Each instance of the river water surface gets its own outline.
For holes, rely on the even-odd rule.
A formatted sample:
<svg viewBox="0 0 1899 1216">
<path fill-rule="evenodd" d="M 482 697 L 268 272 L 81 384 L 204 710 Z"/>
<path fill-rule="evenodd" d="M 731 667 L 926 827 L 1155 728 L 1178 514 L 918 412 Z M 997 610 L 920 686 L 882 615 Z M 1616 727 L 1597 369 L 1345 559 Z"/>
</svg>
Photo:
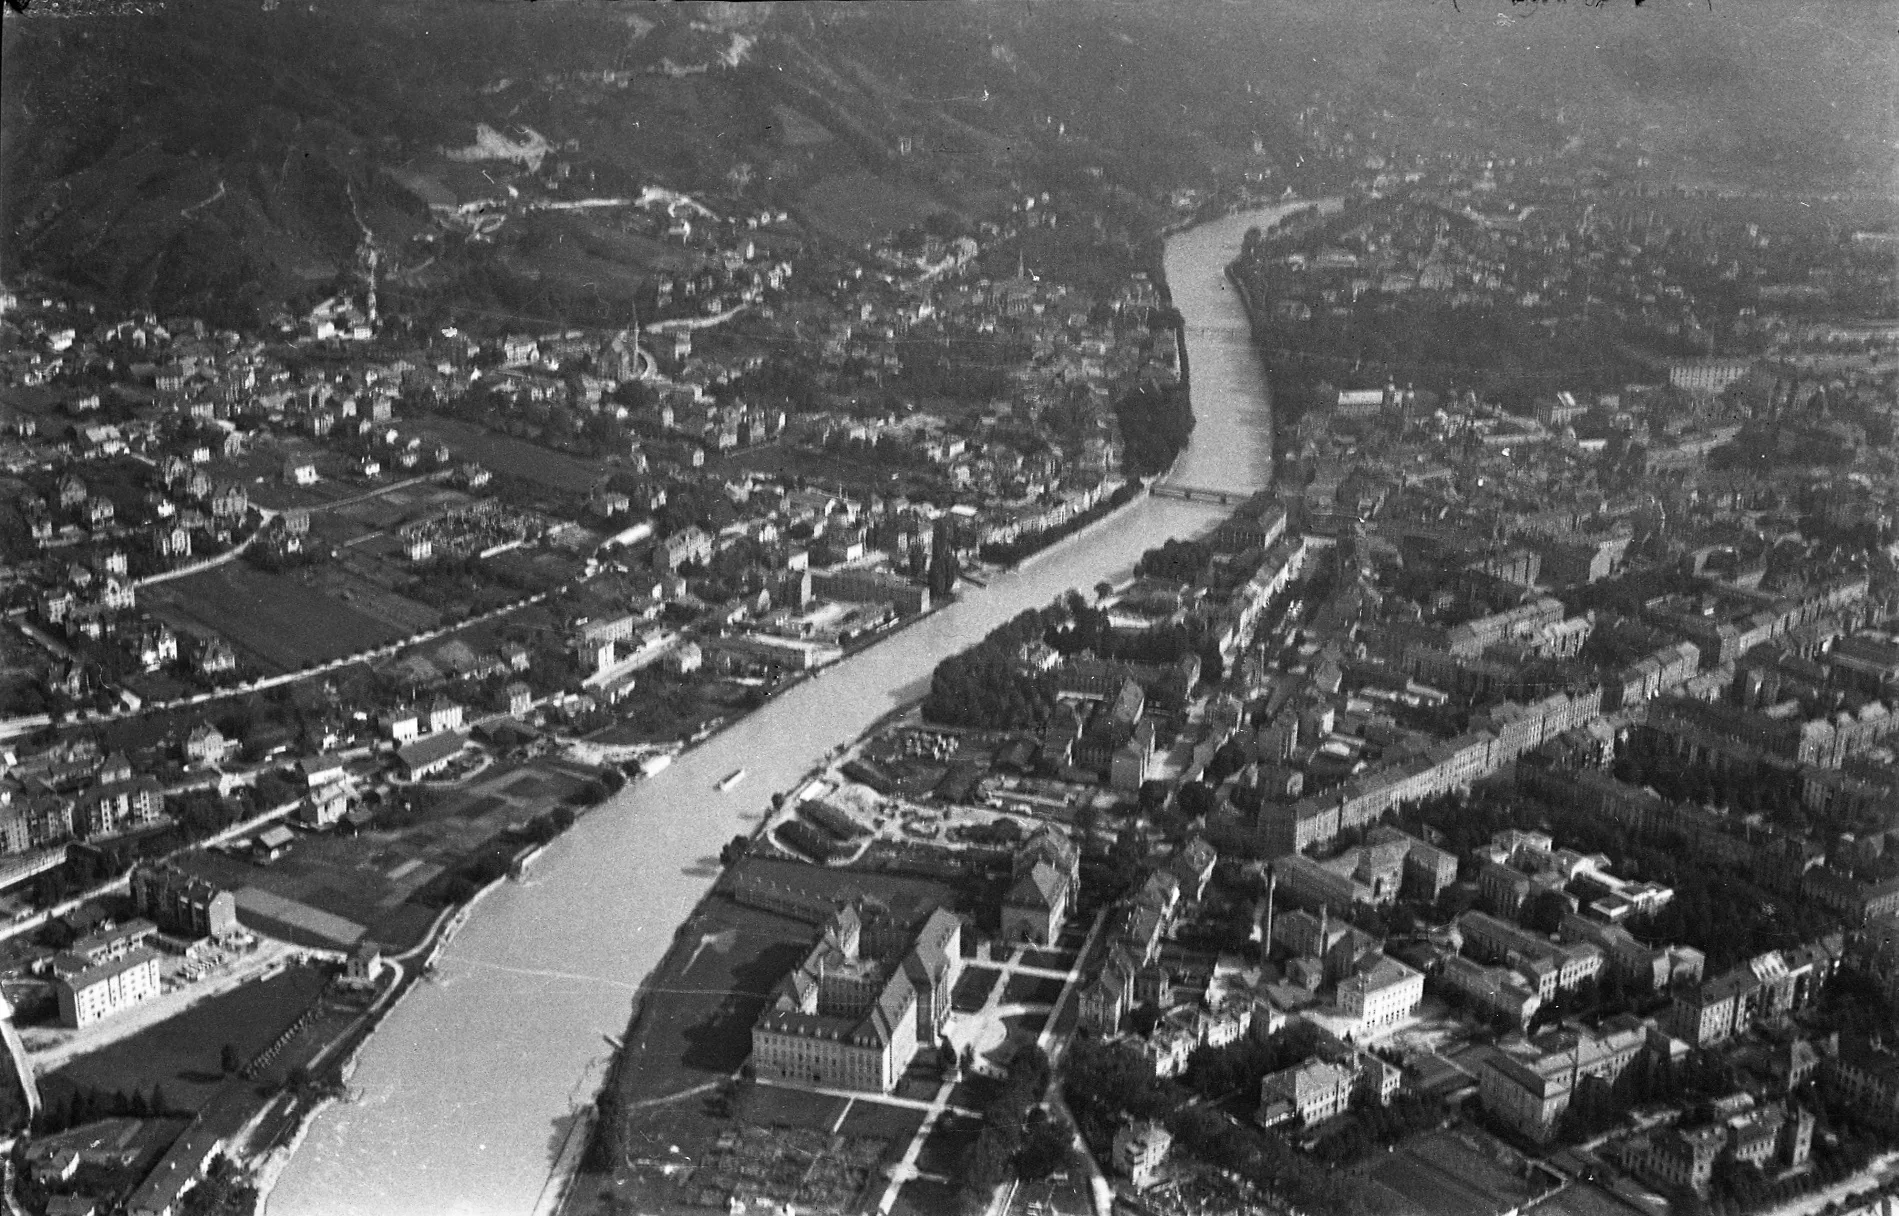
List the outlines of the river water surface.
<svg viewBox="0 0 1899 1216">
<path fill-rule="evenodd" d="M 269 1216 L 425 1216 L 430 1213 L 527 1216 L 551 1197 L 550 1170 L 575 1110 L 590 1100 L 628 1020 L 633 995 L 717 874 L 716 852 L 733 834 L 751 831 L 773 792 L 788 789 L 834 746 L 851 741 L 883 714 L 922 695 L 935 663 L 1027 608 L 1041 606 L 1066 590 L 1124 576 L 1144 549 L 1207 530 L 1227 509 L 1150 496 L 979 588 L 966 587 L 959 601 L 781 696 L 588 815 L 541 855 L 528 882 L 503 884 L 489 894 L 443 954 L 434 980 L 415 985 L 367 1043 L 353 1078 L 358 1100 L 332 1106 L 316 1119 L 270 1195 Z M 1164 261 L 1173 300 L 1186 319 L 1196 430 L 1170 480 L 1184 486 L 1247 492 L 1267 485 L 1271 471 L 1271 405 L 1241 304 L 1222 273 L 1251 225 L 1269 222 L 1291 206 L 1226 217 L 1174 235 Z M 747 778 L 725 794 L 714 783 L 740 767 Z"/>
</svg>

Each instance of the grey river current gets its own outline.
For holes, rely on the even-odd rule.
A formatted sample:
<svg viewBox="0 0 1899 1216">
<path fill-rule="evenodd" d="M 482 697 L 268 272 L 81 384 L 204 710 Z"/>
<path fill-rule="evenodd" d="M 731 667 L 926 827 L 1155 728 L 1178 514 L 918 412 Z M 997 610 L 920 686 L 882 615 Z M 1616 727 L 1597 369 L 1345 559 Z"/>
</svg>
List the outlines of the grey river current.
<svg viewBox="0 0 1899 1216">
<path fill-rule="evenodd" d="M 434 979 L 415 985 L 363 1049 L 352 1082 L 359 1095 L 318 1115 L 269 1195 L 269 1216 L 530 1215 L 554 1198 L 550 1172 L 575 1110 L 590 1101 L 628 1020 L 633 995 L 717 875 L 716 852 L 732 835 L 752 830 L 773 793 L 790 788 L 833 748 L 925 691 L 933 665 L 1026 608 L 1128 573 L 1142 551 L 1169 538 L 1203 533 L 1225 513 L 1217 506 L 1149 496 L 980 588 L 967 586 L 956 603 L 786 693 L 587 816 L 542 855 L 526 882 L 501 884 L 484 899 L 442 955 Z M 1271 474 L 1271 403 L 1240 300 L 1221 273 L 1251 225 L 1263 225 L 1300 203 L 1229 216 L 1178 233 L 1166 244 L 1165 267 L 1174 302 L 1186 319 L 1196 431 L 1170 478 L 1175 484 L 1244 492 L 1267 485 Z M 746 780 L 723 794 L 714 783 L 741 767 Z"/>
</svg>

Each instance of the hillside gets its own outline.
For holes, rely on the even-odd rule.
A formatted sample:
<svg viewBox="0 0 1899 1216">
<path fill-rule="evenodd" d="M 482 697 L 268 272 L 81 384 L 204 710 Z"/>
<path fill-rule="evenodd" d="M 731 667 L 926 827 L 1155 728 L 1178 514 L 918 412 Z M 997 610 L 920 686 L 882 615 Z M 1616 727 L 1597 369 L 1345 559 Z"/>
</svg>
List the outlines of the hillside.
<svg viewBox="0 0 1899 1216">
<path fill-rule="evenodd" d="M 669 262 L 663 246 L 566 213 L 544 212 L 475 241 L 432 222 L 429 204 L 626 193 L 654 183 L 716 197 L 722 206 L 785 208 L 805 235 L 855 243 L 942 211 L 971 217 L 1032 191 L 1067 192 L 1131 233 L 1152 229 L 1172 187 L 1269 167 L 1304 187 L 1337 169 L 1303 156 L 1301 121 L 1322 111 L 1365 131 L 1365 147 L 1390 144 L 1441 157 L 1498 147 L 1528 158 L 1576 148 L 1635 148 L 1684 177 L 1773 186 L 1862 188 L 1891 182 L 1893 98 L 1860 82 L 1891 78 L 1891 42 L 1876 5 L 1818 2 L 1788 13 L 1763 1 L 1614 10 L 1537 10 L 1509 19 L 1419 4 L 1200 6 L 1192 23 L 1145 5 L 1018 4 L 638 6 L 580 3 L 193 0 L 138 17 L 6 17 L 0 131 L 0 269 L 42 271 L 119 298 L 240 321 L 319 294 L 373 242 L 395 289 L 421 301 L 556 318 L 617 309 Z"/>
</svg>

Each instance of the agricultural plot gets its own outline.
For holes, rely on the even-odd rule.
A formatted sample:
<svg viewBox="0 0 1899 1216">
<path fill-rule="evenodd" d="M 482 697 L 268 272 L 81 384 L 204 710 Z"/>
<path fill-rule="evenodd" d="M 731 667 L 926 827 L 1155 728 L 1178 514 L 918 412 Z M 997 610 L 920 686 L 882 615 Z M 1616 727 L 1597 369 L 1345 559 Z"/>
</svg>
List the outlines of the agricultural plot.
<svg viewBox="0 0 1899 1216">
<path fill-rule="evenodd" d="M 746 1202 L 761 1199 L 794 1206 L 798 1211 L 841 1213 L 852 1209 L 888 1148 L 888 1141 L 873 1137 L 849 1138 L 812 1129 L 747 1126 L 722 1135 L 712 1155 L 694 1168 L 687 1185 L 697 1205 L 734 1199 Z"/>
<path fill-rule="evenodd" d="M 837 1213 L 856 1210 L 865 1196 L 874 1199 L 882 1182 L 882 1171 L 921 1122 L 922 1113 L 792 1091 L 740 1085 L 734 1103 L 717 1093 L 632 1107 L 625 1117 L 620 1169 L 609 1190 L 631 1210 L 677 1216 L 725 1208 L 733 1196 L 792 1203 L 798 1211 Z M 586 1176 L 575 1189 L 600 1194 L 604 1180 Z"/>
<path fill-rule="evenodd" d="M 395 529 L 406 523 L 466 506 L 473 499 L 459 491 L 431 482 L 397 488 L 364 500 L 338 507 L 327 513 L 344 518 L 366 531 Z"/>
<path fill-rule="evenodd" d="M 400 576 L 385 564 L 366 557 L 314 568 L 314 584 L 325 593 L 404 636 L 432 628 L 440 622 L 439 614 L 427 606 L 397 593 L 392 588 Z"/>
<path fill-rule="evenodd" d="M 236 561 L 190 577 L 152 586 L 142 596 L 153 615 L 195 636 L 222 636 L 271 671 L 286 672 L 394 642 L 440 619 L 429 609 L 342 574 L 299 571 L 266 574 Z"/>
</svg>

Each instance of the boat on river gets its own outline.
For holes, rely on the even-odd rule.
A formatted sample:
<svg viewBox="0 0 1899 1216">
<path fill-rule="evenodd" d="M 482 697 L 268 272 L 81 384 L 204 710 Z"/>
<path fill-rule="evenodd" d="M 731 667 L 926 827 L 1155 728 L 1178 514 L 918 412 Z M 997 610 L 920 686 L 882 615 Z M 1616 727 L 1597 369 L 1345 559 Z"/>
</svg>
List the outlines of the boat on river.
<svg viewBox="0 0 1899 1216">
<path fill-rule="evenodd" d="M 746 775 L 746 769 L 740 768 L 727 775 L 717 783 L 715 788 L 722 793 L 730 790 L 742 781 Z"/>
</svg>

